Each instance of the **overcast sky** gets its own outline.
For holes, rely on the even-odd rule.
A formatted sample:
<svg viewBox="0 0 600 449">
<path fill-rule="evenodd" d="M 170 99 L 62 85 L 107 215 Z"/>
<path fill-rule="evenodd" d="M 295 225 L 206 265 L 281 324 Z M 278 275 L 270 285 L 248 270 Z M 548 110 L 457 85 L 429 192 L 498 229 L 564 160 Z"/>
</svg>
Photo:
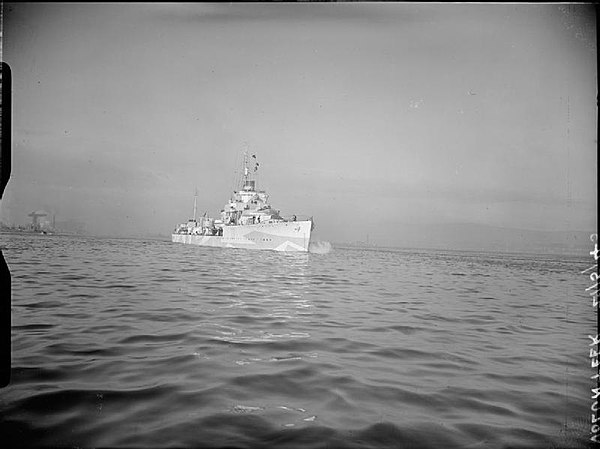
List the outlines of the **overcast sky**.
<svg viewBox="0 0 600 449">
<path fill-rule="evenodd" d="M 520 229 L 592 231 L 596 229 L 596 43 L 594 10 L 584 5 L 501 5 L 332 3 L 324 4 L 4 4 L 2 50 L 13 72 L 13 171 L 0 210 L 4 223 L 25 224 L 32 210 L 43 209 L 61 220 L 85 220 L 89 232 L 118 235 L 159 233 L 166 234 L 192 214 L 194 188 L 199 187 L 198 209 L 216 216 L 232 192 L 235 166 L 245 148 L 258 157 L 260 187 L 268 190 L 273 206 L 283 213 L 313 216 L 321 239 L 339 241 L 387 238 L 401 225 L 479 224 Z"/>
</svg>

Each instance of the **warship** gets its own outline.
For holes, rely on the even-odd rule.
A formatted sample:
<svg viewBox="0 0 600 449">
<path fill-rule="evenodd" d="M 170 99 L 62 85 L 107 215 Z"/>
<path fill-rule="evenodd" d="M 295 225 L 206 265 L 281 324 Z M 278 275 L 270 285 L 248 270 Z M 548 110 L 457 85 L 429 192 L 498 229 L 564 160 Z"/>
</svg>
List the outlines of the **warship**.
<svg viewBox="0 0 600 449">
<path fill-rule="evenodd" d="M 295 215 L 288 217 L 282 217 L 279 210 L 274 209 L 269 203 L 269 196 L 265 190 L 258 190 L 256 176 L 259 166 L 254 153 L 250 158 L 245 151 L 243 161 L 243 170 L 239 185 L 220 213 L 220 218 L 212 218 L 205 214 L 197 219 L 197 191 L 194 196 L 194 207 L 193 218 L 177 226 L 172 233 L 172 242 L 204 246 L 264 250 L 308 252 L 312 232 L 314 228 L 313 217 L 301 219 Z"/>
</svg>

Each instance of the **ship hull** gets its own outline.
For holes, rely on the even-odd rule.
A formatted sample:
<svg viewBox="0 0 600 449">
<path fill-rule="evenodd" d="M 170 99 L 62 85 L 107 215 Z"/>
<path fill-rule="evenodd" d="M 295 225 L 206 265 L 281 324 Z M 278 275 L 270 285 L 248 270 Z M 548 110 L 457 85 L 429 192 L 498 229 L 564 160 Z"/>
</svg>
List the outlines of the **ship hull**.
<svg viewBox="0 0 600 449">
<path fill-rule="evenodd" d="M 268 223 L 261 223 L 250 225 L 232 225 L 223 227 L 223 236 L 210 236 L 183 234 L 172 234 L 172 242 L 197 245 L 202 246 L 236 248 L 284 251 L 307 252 L 309 247 L 312 225 L 312 220 L 300 221 Z"/>
</svg>

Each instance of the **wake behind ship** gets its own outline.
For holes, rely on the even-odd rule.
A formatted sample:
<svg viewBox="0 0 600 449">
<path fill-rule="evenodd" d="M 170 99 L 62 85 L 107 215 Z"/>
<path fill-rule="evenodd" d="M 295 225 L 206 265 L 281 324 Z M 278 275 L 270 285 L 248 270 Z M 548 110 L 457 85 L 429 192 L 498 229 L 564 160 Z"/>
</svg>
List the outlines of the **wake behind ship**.
<svg viewBox="0 0 600 449">
<path fill-rule="evenodd" d="M 198 220 L 196 219 L 197 203 L 197 195 L 194 199 L 194 217 L 187 222 L 177 226 L 172 235 L 172 242 L 198 245 L 203 246 L 273 250 L 280 251 L 294 251 L 307 252 L 310 244 L 311 233 L 314 228 L 312 217 L 304 220 L 298 220 L 295 215 L 287 218 L 280 216 L 280 211 L 272 208 L 268 202 L 268 194 L 263 190 L 257 190 L 256 179 L 253 179 L 259 165 L 256 161 L 256 156 L 252 155 L 254 169 L 251 175 L 248 165 L 249 161 L 248 154 L 245 152 L 242 183 L 222 210 L 220 219 L 209 218 L 205 215 Z"/>
</svg>

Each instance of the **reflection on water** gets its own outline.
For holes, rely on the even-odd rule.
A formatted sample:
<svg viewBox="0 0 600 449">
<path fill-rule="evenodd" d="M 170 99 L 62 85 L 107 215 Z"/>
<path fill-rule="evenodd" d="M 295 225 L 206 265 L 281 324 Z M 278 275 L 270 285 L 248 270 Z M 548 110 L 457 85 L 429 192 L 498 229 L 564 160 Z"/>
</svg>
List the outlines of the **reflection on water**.
<svg viewBox="0 0 600 449">
<path fill-rule="evenodd" d="M 196 247 L 156 241 L 3 234 L 0 241 L 13 277 L 13 384 L 0 391 L 0 431 L 14 445 L 144 447 L 184 446 L 231 447 L 582 447 L 589 433 L 590 375 L 586 338 L 596 326 L 580 271 L 587 268 L 587 259 L 473 253 L 343 248 L 299 254 Z"/>
</svg>

